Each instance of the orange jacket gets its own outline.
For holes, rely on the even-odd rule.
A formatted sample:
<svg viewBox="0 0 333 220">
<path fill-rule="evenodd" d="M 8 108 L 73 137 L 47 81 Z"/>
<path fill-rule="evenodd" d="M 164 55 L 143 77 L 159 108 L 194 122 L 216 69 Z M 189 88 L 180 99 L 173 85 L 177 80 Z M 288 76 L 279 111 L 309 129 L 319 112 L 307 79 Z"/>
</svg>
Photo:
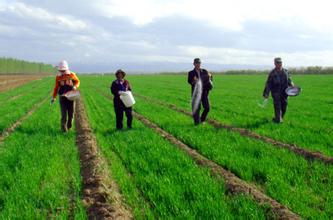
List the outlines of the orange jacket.
<svg viewBox="0 0 333 220">
<path fill-rule="evenodd" d="M 59 73 L 56 77 L 55 84 L 53 92 L 53 98 L 56 98 L 58 92 L 60 96 L 61 95 L 66 92 L 73 89 L 72 88 L 74 85 L 77 89 L 79 87 L 80 83 L 79 79 L 74 72 L 69 73 L 71 74 L 63 74 Z"/>
</svg>

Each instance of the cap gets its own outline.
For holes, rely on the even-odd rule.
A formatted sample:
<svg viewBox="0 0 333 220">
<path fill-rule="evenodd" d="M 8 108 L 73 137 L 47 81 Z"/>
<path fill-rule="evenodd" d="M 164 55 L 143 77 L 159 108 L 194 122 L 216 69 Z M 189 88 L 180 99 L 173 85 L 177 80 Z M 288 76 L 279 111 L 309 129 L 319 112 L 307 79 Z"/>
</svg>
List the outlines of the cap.
<svg viewBox="0 0 333 220">
<path fill-rule="evenodd" d="M 194 63 L 201 63 L 201 62 L 200 58 L 195 58 L 194 61 Z"/>
<path fill-rule="evenodd" d="M 275 59 L 274 57 L 274 63 L 282 63 L 282 59 L 280 57 L 276 57 Z"/>
</svg>

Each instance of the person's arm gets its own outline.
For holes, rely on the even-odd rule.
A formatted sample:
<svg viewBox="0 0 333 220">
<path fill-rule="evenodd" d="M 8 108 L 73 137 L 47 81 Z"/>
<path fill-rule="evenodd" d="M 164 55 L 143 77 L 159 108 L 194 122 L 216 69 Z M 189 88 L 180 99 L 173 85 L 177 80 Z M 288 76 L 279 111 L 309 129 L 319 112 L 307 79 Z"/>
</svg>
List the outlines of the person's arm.
<svg viewBox="0 0 333 220">
<path fill-rule="evenodd" d="M 72 79 L 74 83 L 74 87 L 73 87 L 75 91 L 80 85 L 80 81 L 78 77 L 77 77 L 75 73 L 72 73 Z"/>
<path fill-rule="evenodd" d="M 196 82 L 197 80 L 197 79 L 196 75 L 194 71 L 190 71 L 188 74 L 188 83 L 193 86 Z"/>
<path fill-rule="evenodd" d="M 211 81 L 213 80 L 212 74 L 205 69 L 202 70 L 206 73 L 204 74 L 208 76 L 208 80 L 212 80 Z"/>
<path fill-rule="evenodd" d="M 294 86 L 294 83 L 292 82 L 291 75 L 289 72 L 289 71 L 286 70 L 287 76 L 288 80 L 287 78 L 288 82 L 288 86 Z"/>
<path fill-rule="evenodd" d="M 118 89 L 116 83 L 114 82 L 112 82 L 111 89 L 111 93 L 115 96 L 120 95 L 118 93 Z"/>
<path fill-rule="evenodd" d="M 191 86 L 192 85 L 193 77 L 191 70 L 189 73 L 188 71 L 188 82 Z"/>
<path fill-rule="evenodd" d="M 55 82 L 55 85 L 53 91 L 53 96 L 52 94 L 53 101 L 56 97 L 59 89 L 58 77 L 57 75 Z"/>
<path fill-rule="evenodd" d="M 127 82 L 126 87 L 128 91 L 132 91 L 131 85 L 130 85 L 129 81 L 126 80 L 126 84 Z"/>
<path fill-rule="evenodd" d="M 264 90 L 263 95 L 266 99 L 269 97 L 269 94 L 271 90 L 272 78 L 272 71 L 269 75 L 267 80 L 265 86 Z"/>
<path fill-rule="evenodd" d="M 188 83 L 192 86 L 194 86 L 198 79 L 197 78 L 195 71 L 190 71 L 188 74 Z"/>
</svg>

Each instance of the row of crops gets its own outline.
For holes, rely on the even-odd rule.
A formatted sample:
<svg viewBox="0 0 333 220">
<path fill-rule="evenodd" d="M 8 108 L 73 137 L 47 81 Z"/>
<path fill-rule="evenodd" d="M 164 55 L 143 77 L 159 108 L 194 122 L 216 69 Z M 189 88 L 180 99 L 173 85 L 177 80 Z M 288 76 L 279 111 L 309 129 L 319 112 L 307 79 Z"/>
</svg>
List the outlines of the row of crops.
<svg viewBox="0 0 333 220">
<path fill-rule="evenodd" d="M 0 74 L 48 74 L 55 73 L 56 71 L 54 67 L 52 65 L 48 64 L 41 63 L 35 62 L 29 62 L 27 61 L 10 58 L 0 58 Z"/>
<path fill-rule="evenodd" d="M 77 219 L 84 219 L 86 215 L 80 199 L 81 191 L 81 184 L 80 169 L 75 142 L 75 134 L 74 132 L 64 136 L 59 131 L 59 105 L 51 106 L 44 100 L 49 100 L 51 89 L 54 79 L 52 78 L 44 78 L 44 80 L 33 81 L 20 87 L 6 92 L 0 93 L 1 112 L 0 125 L 1 131 L 3 131 L 25 115 L 31 109 L 42 102 L 43 104 L 29 117 L 10 135 L 0 144 L 0 219 L 36 219 L 55 218 L 65 219 L 70 216 Z"/>
<path fill-rule="evenodd" d="M 120 131 L 115 130 L 115 116 L 109 87 L 114 76 L 79 76 L 81 81 L 80 89 L 91 127 L 102 156 L 106 161 L 108 174 L 117 184 L 125 203 L 129 206 L 135 219 L 177 218 L 224 219 L 244 218 L 255 219 L 276 218 L 275 214 L 268 205 L 257 203 L 250 195 L 230 193 L 222 177 L 212 175 L 209 169 L 198 164 L 189 156 L 152 129 L 138 120 L 134 120 L 133 129 Z M 306 219 L 328 219 L 333 217 L 333 166 L 317 160 L 309 160 L 286 149 L 221 128 L 217 128 L 207 123 L 194 128 L 192 118 L 161 103 L 170 103 L 186 111 L 190 110 L 190 89 L 185 76 L 144 76 L 128 76 L 137 101 L 134 110 L 207 158 L 233 173 L 243 180 L 254 185 L 269 197 L 286 206 L 293 212 Z M 54 78 L 45 78 L 40 81 L 34 81 L 13 90 L 0 93 L 1 116 L 0 125 L 1 131 L 5 130 L 35 107 L 40 105 L 21 125 L 0 144 L 0 195 L 0 219 L 43 219 L 47 218 L 76 219 L 86 219 L 87 215 L 82 202 L 82 178 L 80 174 L 80 162 L 75 141 L 76 131 L 65 134 L 60 133 L 60 115 L 58 103 L 52 106 L 44 101 L 50 97 Z M 228 125 L 245 128 L 262 135 L 332 156 L 332 115 L 329 107 L 332 103 L 328 96 L 332 91 L 326 85 L 333 83 L 333 77 L 311 76 L 296 76 L 294 82 L 303 86 L 303 94 L 290 100 L 288 112 L 284 124 L 276 125 L 270 122 L 273 112 L 271 104 L 265 108 L 258 108 L 265 76 L 216 76 L 210 98 L 212 107 L 209 117 Z"/>
<path fill-rule="evenodd" d="M 332 186 L 333 167 L 318 161 L 309 162 L 302 157 L 283 149 L 278 149 L 272 145 L 221 129 L 217 129 L 207 124 L 195 128 L 190 117 L 160 105 L 158 102 L 154 103 L 153 99 L 149 101 L 137 97 L 136 111 L 149 119 L 207 157 L 230 170 L 238 176 L 247 181 L 255 184 L 262 189 L 265 193 L 283 204 L 287 204 L 294 211 L 302 216 L 321 218 L 332 216 L 333 204 L 332 196 L 333 191 Z M 300 114 L 301 110 L 311 112 L 319 109 L 326 113 L 326 117 L 330 117 L 329 109 L 321 101 L 328 101 L 323 90 L 311 96 L 306 91 L 297 99 L 290 100 L 290 106 L 286 123 L 280 126 L 270 123 L 273 112 L 272 108 L 262 109 L 258 108 L 257 102 L 261 95 L 261 89 L 265 79 L 261 76 L 242 78 L 245 76 L 216 76 L 215 81 L 215 88 L 211 95 L 212 111 L 210 116 L 224 122 L 251 129 L 261 134 L 273 137 L 286 142 L 300 144 L 310 148 L 316 147 L 326 153 L 332 152 L 329 130 L 332 123 L 323 119 L 321 123 L 316 123 L 317 114 L 305 115 Z M 186 85 L 186 76 L 132 76 L 128 78 L 132 84 L 135 93 L 150 97 L 160 101 L 170 102 L 189 110 L 190 87 Z M 96 91 L 109 96 L 108 87 L 113 77 L 107 78 L 89 77 L 85 84 L 89 84 L 93 95 Z M 315 78 L 309 77 L 296 77 L 294 80 L 302 85 L 312 87 L 327 83 L 329 80 L 322 78 Z M 261 120 L 267 120 L 260 126 L 246 126 Z M 316 101 L 316 106 L 300 100 L 302 96 L 307 100 Z M 112 115 L 112 103 L 109 99 L 109 111 Z M 133 140 L 133 147 L 142 141 Z M 127 133 L 125 133 L 123 138 L 119 137 L 121 141 L 125 141 Z M 327 132 L 318 132 L 326 128 Z M 321 93 L 321 97 L 315 97 Z M 298 110 L 298 114 L 292 112 Z M 100 101 L 96 106 L 101 105 Z M 303 121 L 305 116 L 307 120 Z"/>
</svg>

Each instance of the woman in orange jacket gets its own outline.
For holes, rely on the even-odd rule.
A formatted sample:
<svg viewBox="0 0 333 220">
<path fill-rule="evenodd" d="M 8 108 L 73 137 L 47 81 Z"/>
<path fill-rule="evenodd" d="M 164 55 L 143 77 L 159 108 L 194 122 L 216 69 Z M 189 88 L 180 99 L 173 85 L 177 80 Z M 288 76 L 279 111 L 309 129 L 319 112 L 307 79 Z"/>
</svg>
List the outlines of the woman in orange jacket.
<svg viewBox="0 0 333 220">
<path fill-rule="evenodd" d="M 74 90 L 75 90 L 79 87 L 80 83 L 79 79 L 78 78 L 75 73 L 70 71 L 66 60 L 60 62 L 58 69 L 59 73 L 57 74 L 51 102 L 52 104 L 55 100 L 58 93 L 59 95 L 59 99 L 61 110 L 61 129 L 63 132 L 67 132 L 68 130 L 72 128 L 72 125 L 74 113 L 74 101 L 69 100 L 64 96 L 63 95 L 68 92 Z M 67 114 L 68 116 L 68 121 L 67 118 Z"/>
</svg>

